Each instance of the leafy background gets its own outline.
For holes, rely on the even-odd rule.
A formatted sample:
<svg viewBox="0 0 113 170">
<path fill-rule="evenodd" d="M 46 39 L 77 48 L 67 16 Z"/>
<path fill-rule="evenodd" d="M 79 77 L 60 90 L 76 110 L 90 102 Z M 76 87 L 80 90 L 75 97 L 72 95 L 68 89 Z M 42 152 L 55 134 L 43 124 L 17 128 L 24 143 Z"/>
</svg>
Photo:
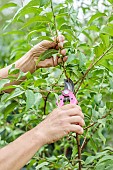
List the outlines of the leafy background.
<svg viewBox="0 0 113 170">
<path fill-rule="evenodd" d="M 0 1 L 0 67 L 2 68 L 18 59 L 23 55 L 35 44 L 45 39 L 50 40 L 54 36 L 56 36 L 56 29 L 65 36 L 66 40 L 65 47 L 67 51 L 68 59 L 65 65 L 66 74 L 72 79 L 75 85 L 75 92 L 80 106 L 81 106 L 85 116 L 85 121 L 84 134 L 79 137 L 81 148 L 81 161 L 83 170 L 109 170 L 113 168 L 113 143 L 112 139 L 113 131 L 112 109 L 113 103 L 113 24 L 113 0 L 87 0 L 89 1 L 66 0 L 62 1 L 38 0 L 25 1 L 19 0 Z M 58 66 L 54 68 L 39 69 L 33 74 L 27 73 L 27 79 L 19 85 L 15 85 L 15 89 L 11 94 L 5 93 L 1 94 L 0 99 L 0 146 L 2 147 L 14 140 L 22 134 L 31 129 L 44 119 L 46 115 L 52 111 L 56 106 L 56 101 L 63 88 L 63 83 L 65 76 L 63 66 Z M 53 144 L 47 145 L 40 149 L 36 154 L 23 169 L 34 170 L 34 169 L 51 170 L 59 169 L 60 170 L 77 170 L 79 166 L 80 160 L 78 160 L 78 146 L 75 133 L 70 135 Z M 0 81 L 0 90 L 2 91 L 5 83 L 11 81 L 15 78 L 10 76 L 18 71 L 13 66 L 9 72 L 9 78 Z M 23 75 L 20 71 L 19 78 Z M 13 88 L 12 86 L 8 88 Z"/>
</svg>

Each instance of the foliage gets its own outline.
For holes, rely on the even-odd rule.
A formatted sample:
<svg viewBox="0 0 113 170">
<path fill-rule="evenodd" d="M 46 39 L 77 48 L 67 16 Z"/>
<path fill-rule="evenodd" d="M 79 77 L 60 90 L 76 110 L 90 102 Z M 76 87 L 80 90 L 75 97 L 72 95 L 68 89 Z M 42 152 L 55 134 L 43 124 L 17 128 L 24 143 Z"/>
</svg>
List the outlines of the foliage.
<svg viewBox="0 0 113 170">
<path fill-rule="evenodd" d="M 0 62 L 2 67 L 15 61 L 28 51 L 33 45 L 45 39 L 49 40 L 53 37 L 56 37 L 57 31 L 65 36 L 66 40 L 65 47 L 67 51 L 68 59 L 65 65 L 66 74 L 74 81 L 75 87 L 75 92 L 80 106 L 81 106 L 85 116 L 85 121 L 84 134 L 80 136 L 82 169 L 85 170 L 108 170 L 113 168 L 112 130 L 113 96 L 113 16 L 113 0 L 107 0 L 99 1 L 90 0 L 89 3 L 81 1 L 66 0 L 60 3 L 53 0 L 52 4 L 50 0 L 32 0 L 25 4 L 21 3 L 13 2 L 9 0 L 8 3 L 0 2 L 0 12 L 1 16 L 0 21 L 1 28 L 0 45 Z M 0 106 L 0 147 L 4 146 L 15 139 L 19 136 L 35 126 L 44 119 L 45 115 L 51 112 L 56 106 L 56 100 L 58 96 L 63 88 L 63 81 L 65 77 L 64 69 L 61 65 L 54 68 L 42 69 L 38 69 L 32 76 L 29 72 L 26 74 L 27 79 L 19 85 L 14 86 L 16 89 L 10 94 L 5 93 L 1 95 Z M 70 134 L 70 135 L 53 144 L 44 146 L 25 167 L 24 169 L 35 169 L 50 170 L 56 169 L 77 170 L 79 161 L 75 134 Z M 15 79 L 11 75 L 18 72 L 20 77 L 24 75 L 15 68 L 11 68 L 9 75 L 9 79 L 0 80 L 0 89 L 2 92 L 4 84 Z M 12 11 L 9 14 L 8 11 Z M 8 88 L 14 88 L 12 86 Z"/>
</svg>

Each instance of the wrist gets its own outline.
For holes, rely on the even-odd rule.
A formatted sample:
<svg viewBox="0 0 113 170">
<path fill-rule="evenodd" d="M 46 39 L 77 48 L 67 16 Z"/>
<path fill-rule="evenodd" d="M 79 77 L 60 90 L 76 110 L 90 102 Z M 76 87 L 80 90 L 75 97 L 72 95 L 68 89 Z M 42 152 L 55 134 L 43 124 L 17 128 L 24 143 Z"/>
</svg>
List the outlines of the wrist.
<svg viewBox="0 0 113 170">
<path fill-rule="evenodd" d="M 33 73 L 36 69 L 36 63 L 34 59 L 34 56 L 32 55 L 32 51 L 30 51 L 25 54 L 25 55 L 15 62 L 15 67 L 20 69 L 21 71 L 25 73 L 29 71 L 29 72 Z"/>
<path fill-rule="evenodd" d="M 33 130 L 32 128 L 34 136 L 34 141 L 35 139 L 36 145 L 37 145 L 41 147 L 45 145 L 46 144 L 47 144 L 46 140 L 46 136 L 44 132 L 40 129 L 40 128 L 38 124 Z"/>
</svg>

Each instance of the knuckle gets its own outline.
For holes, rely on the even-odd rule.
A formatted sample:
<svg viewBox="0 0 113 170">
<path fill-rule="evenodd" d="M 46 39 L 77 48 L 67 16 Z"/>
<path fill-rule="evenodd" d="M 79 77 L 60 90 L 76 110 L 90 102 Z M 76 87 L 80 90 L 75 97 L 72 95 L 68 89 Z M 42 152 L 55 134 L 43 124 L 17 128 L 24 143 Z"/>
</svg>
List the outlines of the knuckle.
<svg viewBox="0 0 113 170">
<path fill-rule="evenodd" d="M 76 117 L 78 123 L 80 123 L 81 124 L 83 119 L 79 116 Z"/>
<path fill-rule="evenodd" d="M 66 125 L 65 127 L 64 125 L 64 130 L 66 134 L 69 134 L 71 132 L 70 128 Z"/>
<path fill-rule="evenodd" d="M 82 110 L 80 106 L 76 105 L 77 108 L 81 111 Z"/>
<path fill-rule="evenodd" d="M 75 108 L 76 106 L 77 105 L 71 104 L 69 104 L 70 107 Z"/>
<path fill-rule="evenodd" d="M 81 110 L 80 110 L 77 108 L 75 108 L 76 113 L 80 116 L 82 116 L 82 114 Z"/>
<path fill-rule="evenodd" d="M 61 116 L 65 113 L 64 112 L 63 110 L 58 110 L 58 115 Z"/>
<path fill-rule="evenodd" d="M 80 125 L 83 126 L 85 125 L 84 121 L 79 115 L 77 120 Z"/>
<path fill-rule="evenodd" d="M 78 125 L 76 128 L 77 133 L 79 134 L 83 134 L 83 128 L 82 127 Z"/>
</svg>

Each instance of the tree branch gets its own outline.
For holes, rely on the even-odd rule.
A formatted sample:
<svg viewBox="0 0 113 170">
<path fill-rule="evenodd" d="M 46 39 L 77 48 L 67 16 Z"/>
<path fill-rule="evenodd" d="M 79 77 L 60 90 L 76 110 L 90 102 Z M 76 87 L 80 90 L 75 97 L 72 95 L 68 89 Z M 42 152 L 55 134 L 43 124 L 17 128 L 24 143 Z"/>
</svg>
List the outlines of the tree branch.
<svg viewBox="0 0 113 170">
<path fill-rule="evenodd" d="M 49 95 L 51 92 L 48 92 L 48 93 L 44 100 L 44 116 L 46 113 L 46 108 L 47 102 Z"/>
<path fill-rule="evenodd" d="M 88 74 L 91 69 L 105 56 L 113 47 L 113 45 L 112 45 L 100 56 L 94 63 L 92 62 L 88 68 L 85 73 L 82 77 L 81 79 L 80 77 L 81 80 L 79 85 L 75 93 L 76 94 L 84 81 L 84 80 Z M 78 82 L 79 82 L 79 81 L 78 80 Z"/>
<path fill-rule="evenodd" d="M 56 18 L 53 7 L 53 3 L 52 0 L 50 0 L 51 4 L 52 14 L 53 14 L 54 24 L 56 35 L 57 38 L 58 36 L 57 27 Z"/>
<path fill-rule="evenodd" d="M 91 139 L 87 139 L 86 135 L 84 138 L 84 140 L 81 147 L 81 151 L 82 151 L 90 140 Z M 112 108 L 108 113 L 104 115 L 100 118 L 101 120 L 105 118 L 109 115 L 111 114 Z M 94 122 L 85 128 L 84 129 L 84 130 L 88 129 L 87 130 L 91 127 L 98 123 L 99 122 Z M 95 131 L 94 129 L 92 134 L 94 134 L 99 126 L 102 124 L 100 122 L 95 129 Z M 92 135 L 91 134 L 91 136 L 92 136 Z"/>
<path fill-rule="evenodd" d="M 76 132 L 76 139 L 78 151 L 78 157 L 79 169 L 77 170 L 81 170 L 82 166 L 81 161 L 81 148 L 79 136 Z"/>
</svg>

